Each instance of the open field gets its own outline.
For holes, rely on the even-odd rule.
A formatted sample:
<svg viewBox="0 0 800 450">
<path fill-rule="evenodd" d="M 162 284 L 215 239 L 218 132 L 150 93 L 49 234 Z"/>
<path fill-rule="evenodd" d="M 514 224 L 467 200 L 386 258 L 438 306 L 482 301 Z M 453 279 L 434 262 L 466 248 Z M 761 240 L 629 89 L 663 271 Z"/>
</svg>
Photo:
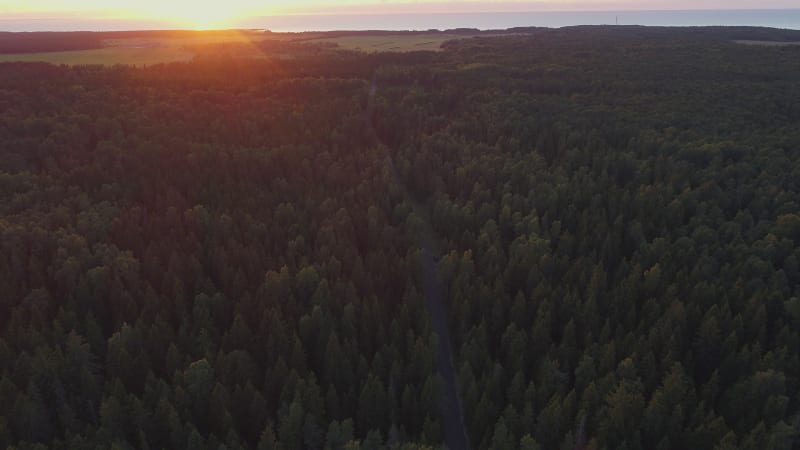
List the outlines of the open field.
<svg viewBox="0 0 800 450">
<path fill-rule="evenodd" d="M 183 36 L 124 37 L 103 40 L 103 48 L 95 49 L 49 52 L 0 54 L 0 62 L 46 62 L 54 64 L 81 65 L 113 65 L 117 64 L 140 65 L 186 61 L 191 60 L 196 52 L 190 47 L 213 44 L 226 43 L 241 43 L 254 42 L 270 39 L 270 35 L 253 32 L 238 32 L 226 34 Z"/>
<path fill-rule="evenodd" d="M 113 65 L 117 64 L 142 65 L 190 60 L 194 54 L 179 47 L 135 48 L 109 47 L 103 49 L 56 52 L 20 54 L 0 54 L 0 62 L 14 62 L 18 61 L 33 62 L 46 62 L 54 64 L 81 65 Z"/>
<path fill-rule="evenodd" d="M 171 47 L 179 47 L 223 43 L 239 43 L 254 42 L 270 38 L 271 34 L 255 32 L 233 32 L 226 34 L 207 34 L 199 33 L 193 36 L 175 37 L 157 37 L 153 38 L 145 37 L 139 37 L 111 39 L 104 40 L 104 45 L 108 47 L 150 47 L 154 46 Z"/>
<path fill-rule="evenodd" d="M 22 53 L 0 53 L 0 62 L 46 62 L 54 64 L 79 65 L 113 65 L 117 64 L 146 65 L 192 60 L 199 47 L 217 44 L 257 42 L 267 40 L 279 40 L 312 43 L 332 43 L 343 49 L 373 52 L 439 51 L 444 41 L 473 37 L 469 34 L 429 33 L 391 34 L 372 35 L 363 33 L 349 35 L 338 35 L 327 33 L 306 33 L 296 34 L 249 32 L 244 31 L 227 33 L 163 36 L 148 34 L 140 36 L 120 34 L 102 40 L 102 48 L 62 51 Z"/>
<path fill-rule="evenodd" d="M 466 38 L 472 36 L 466 35 L 431 33 L 433 34 L 393 35 L 371 36 L 367 35 L 361 36 L 349 36 L 315 39 L 310 42 L 329 42 L 336 43 L 340 48 L 351 50 L 358 50 L 368 52 L 393 51 L 401 51 L 399 52 L 424 50 L 433 51 L 440 51 L 442 43 L 449 40 Z"/>
<path fill-rule="evenodd" d="M 741 44 L 748 45 L 769 46 L 773 47 L 794 46 L 800 46 L 800 41 L 789 42 L 773 41 L 746 40 L 735 40 L 736 43 Z"/>
</svg>

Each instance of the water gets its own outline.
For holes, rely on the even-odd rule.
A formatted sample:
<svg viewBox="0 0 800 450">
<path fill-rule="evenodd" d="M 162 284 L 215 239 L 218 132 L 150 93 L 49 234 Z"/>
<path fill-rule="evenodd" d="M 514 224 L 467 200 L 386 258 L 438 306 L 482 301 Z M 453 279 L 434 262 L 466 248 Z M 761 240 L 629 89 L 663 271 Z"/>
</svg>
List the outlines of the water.
<svg viewBox="0 0 800 450">
<path fill-rule="evenodd" d="M 678 26 L 705 26 L 714 25 L 737 26 L 760 26 L 777 28 L 800 29 L 800 9 L 773 9 L 769 10 L 688 10 L 666 11 L 582 11 L 560 12 L 508 12 L 486 13 L 380 14 L 295 15 L 290 16 L 253 17 L 237 21 L 230 27 L 268 29 L 275 31 L 342 30 L 364 30 L 371 29 L 394 30 L 418 30 L 460 28 L 501 29 L 525 26 L 558 27 L 577 25 L 598 25 L 619 23 L 623 25 Z M 26 17 L 0 14 L 0 31 L 51 31 L 159 29 L 167 29 L 180 27 L 167 21 L 111 19 L 87 19 L 83 17 Z"/>
<path fill-rule="evenodd" d="M 528 26 L 555 27 L 578 25 L 608 25 L 618 23 L 623 25 L 678 26 L 702 26 L 713 25 L 742 26 L 760 26 L 778 28 L 800 29 L 800 9 L 784 10 L 653 11 L 535 12 L 466 13 L 367 15 L 290 16 L 250 19 L 242 23 L 254 28 L 268 28 L 274 31 L 335 30 L 363 30 L 367 29 L 400 30 L 410 29 L 416 30 L 462 28 L 499 29 Z"/>
</svg>

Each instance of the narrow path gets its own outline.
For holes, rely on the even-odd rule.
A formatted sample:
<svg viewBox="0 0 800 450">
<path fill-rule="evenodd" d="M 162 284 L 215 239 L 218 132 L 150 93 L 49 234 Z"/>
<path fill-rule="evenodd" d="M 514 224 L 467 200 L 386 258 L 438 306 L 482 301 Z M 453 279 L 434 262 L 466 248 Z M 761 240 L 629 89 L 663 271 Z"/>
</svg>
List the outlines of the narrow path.
<svg viewBox="0 0 800 450">
<path fill-rule="evenodd" d="M 436 362 L 439 373 L 444 383 L 442 397 L 440 401 L 443 439 L 446 448 L 452 450 L 469 450 L 468 439 L 463 419 L 462 403 L 459 395 L 446 310 L 443 299 L 443 289 L 441 281 L 437 275 L 437 261 L 441 255 L 436 245 L 435 235 L 425 208 L 414 200 L 396 169 L 387 146 L 375 131 L 372 119 L 372 103 L 377 90 L 376 78 L 374 76 L 369 91 L 369 101 L 366 120 L 369 129 L 386 152 L 387 164 L 396 182 L 403 192 L 405 198 L 412 206 L 414 212 L 424 223 L 421 246 L 423 250 L 423 287 L 426 304 L 433 330 L 438 335 L 438 345 Z"/>
</svg>

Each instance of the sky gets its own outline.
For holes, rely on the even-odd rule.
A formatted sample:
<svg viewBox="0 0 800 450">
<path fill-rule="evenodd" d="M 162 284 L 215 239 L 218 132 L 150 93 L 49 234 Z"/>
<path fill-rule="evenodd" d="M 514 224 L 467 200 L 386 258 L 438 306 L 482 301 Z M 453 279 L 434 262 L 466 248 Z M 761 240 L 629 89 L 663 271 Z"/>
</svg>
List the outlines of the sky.
<svg viewBox="0 0 800 450">
<path fill-rule="evenodd" d="M 82 13 L 103 14 L 115 17 L 137 15 L 189 14 L 192 10 L 211 11 L 221 14 L 258 14 L 262 15 L 299 13 L 362 12 L 366 13 L 409 12 L 526 11 L 547 10 L 553 11 L 596 10 L 710 9 L 739 9 L 794 8 L 800 7 L 798 0 L 526 0 L 503 0 L 499 1 L 487 0 L 332 0 L 0 0 L 0 14 Z"/>
<path fill-rule="evenodd" d="M 320 0 L 0 0 L 0 20 L 34 20 L 75 18 L 86 19 L 151 19 L 193 27 L 218 27 L 246 17 L 255 16 L 304 14 L 357 14 L 422 13 L 555 11 L 688 10 L 705 9 L 775 9 L 800 7 L 798 0 L 543 0 L 523 1 L 503 0 L 499 1 L 485 0 Z"/>
</svg>

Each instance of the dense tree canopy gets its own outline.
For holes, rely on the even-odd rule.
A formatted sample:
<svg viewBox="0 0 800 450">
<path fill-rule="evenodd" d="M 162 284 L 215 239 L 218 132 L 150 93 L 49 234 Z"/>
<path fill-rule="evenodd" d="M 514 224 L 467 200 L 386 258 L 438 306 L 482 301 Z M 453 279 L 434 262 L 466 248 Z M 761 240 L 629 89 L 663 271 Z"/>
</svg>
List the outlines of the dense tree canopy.
<svg viewBox="0 0 800 450">
<path fill-rule="evenodd" d="M 442 52 L 368 55 L 298 44 L 264 43 L 263 52 L 281 52 L 281 58 L 241 59 L 216 49 L 189 62 L 138 68 L 1 64 L 0 69 L 0 444 L 1 448 L 410 449 L 441 448 L 443 379 L 437 367 L 438 338 L 426 308 L 425 254 L 435 247 L 435 272 L 447 310 L 464 421 L 472 447 L 483 449 L 792 449 L 800 433 L 800 144 L 800 48 L 737 45 L 730 40 L 778 35 L 766 30 L 603 28 L 587 27 L 451 41 Z"/>
</svg>

